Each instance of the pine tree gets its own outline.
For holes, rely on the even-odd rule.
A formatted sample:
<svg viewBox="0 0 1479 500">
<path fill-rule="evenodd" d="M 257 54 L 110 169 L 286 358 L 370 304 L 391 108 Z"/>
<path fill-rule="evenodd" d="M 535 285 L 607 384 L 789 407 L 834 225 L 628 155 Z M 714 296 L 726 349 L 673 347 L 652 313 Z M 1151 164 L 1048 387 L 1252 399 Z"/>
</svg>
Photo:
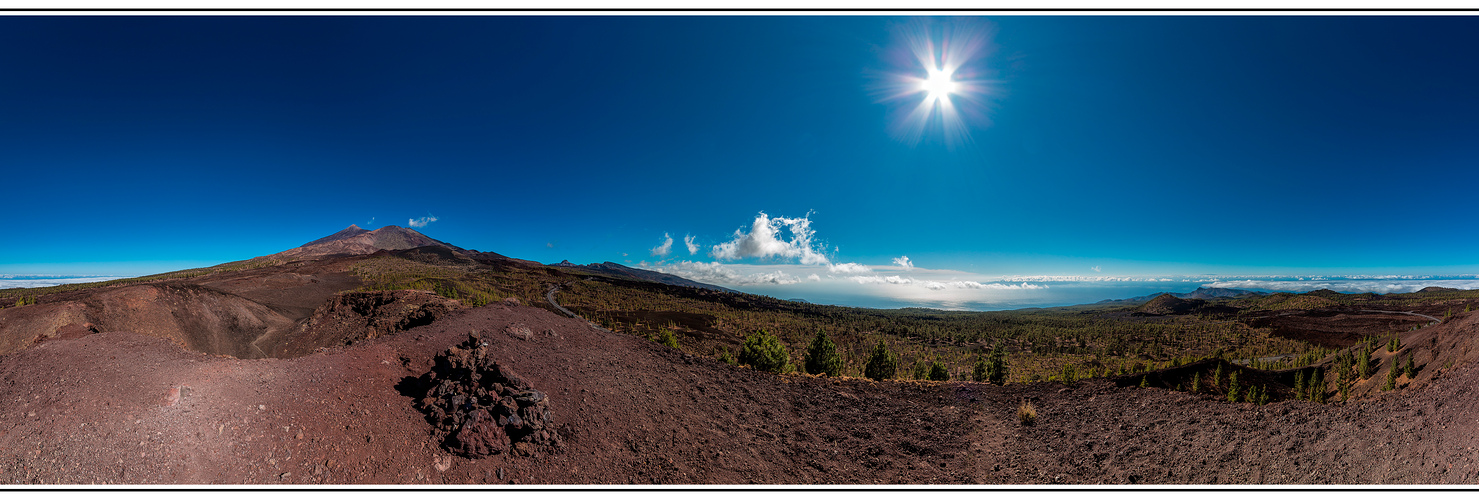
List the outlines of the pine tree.
<svg viewBox="0 0 1479 500">
<path fill-rule="evenodd" d="M 1005 385 L 1009 371 L 1006 359 L 1006 349 L 999 341 L 993 348 L 988 357 L 986 380 L 991 383 L 998 385 Z"/>
<path fill-rule="evenodd" d="M 1409 351 L 1404 368 L 1404 372 L 1406 376 L 1410 379 L 1415 377 L 1416 373 L 1416 369 L 1413 358 L 1413 354 Z"/>
<path fill-rule="evenodd" d="M 843 367 L 843 362 L 837 351 L 836 345 L 826 334 L 824 330 L 819 330 L 808 348 L 805 363 L 805 369 L 808 374 L 825 374 L 833 377 L 841 375 Z"/>
<path fill-rule="evenodd" d="M 1297 398 L 1302 398 L 1305 388 L 1304 370 L 1296 370 L 1294 389 Z"/>
<path fill-rule="evenodd" d="M 1356 370 L 1359 378 L 1366 378 L 1372 374 L 1371 369 L 1370 357 L 1373 350 L 1369 342 L 1363 342 L 1360 352 L 1356 360 Z"/>
<path fill-rule="evenodd" d="M 739 363 L 751 365 L 755 369 L 779 374 L 790 370 L 789 353 L 788 349 L 780 339 L 761 330 L 757 333 L 746 337 L 739 355 Z"/>
<path fill-rule="evenodd" d="M 1238 371 L 1234 370 L 1229 374 L 1228 391 L 1227 393 L 1229 402 L 1237 403 L 1240 391 L 1237 380 Z"/>
<path fill-rule="evenodd" d="M 945 381 L 949 380 L 949 375 L 948 370 L 945 365 L 938 361 L 934 361 L 931 365 L 929 375 L 929 380 L 936 381 Z"/>
<path fill-rule="evenodd" d="M 1194 374 L 1193 379 L 1191 385 L 1191 392 L 1194 393 L 1199 392 L 1200 378 L 1200 372 Z"/>
<path fill-rule="evenodd" d="M 882 380 L 894 378 L 896 376 L 898 360 L 895 354 L 890 351 L 883 340 L 879 340 L 872 352 L 865 366 L 865 377 L 875 380 Z"/>
<path fill-rule="evenodd" d="M 1395 359 L 1394 359 L 1381 390 L 1388 391 L 1395 389 L 1398 369 Z"/>
</svg>

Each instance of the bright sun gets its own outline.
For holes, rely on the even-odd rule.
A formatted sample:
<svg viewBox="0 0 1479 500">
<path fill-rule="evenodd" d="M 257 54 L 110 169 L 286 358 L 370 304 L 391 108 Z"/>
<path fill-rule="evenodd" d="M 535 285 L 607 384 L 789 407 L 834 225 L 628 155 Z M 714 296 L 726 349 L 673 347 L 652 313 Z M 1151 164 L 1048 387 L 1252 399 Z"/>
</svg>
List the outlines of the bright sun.
<svg viewBox="0 0 1479 500">
<path fill-rule="evenodd" d="M 931 68 L 928 71 L 928 78 L 920 82 L 920 89 L 928 93 L 928 99 L 933 100 L 943 98 L 956 91 L 957 87 L 956 82 L 952 81 L 950 72 L 944 71 L 939 69 Z"/>
</svg>

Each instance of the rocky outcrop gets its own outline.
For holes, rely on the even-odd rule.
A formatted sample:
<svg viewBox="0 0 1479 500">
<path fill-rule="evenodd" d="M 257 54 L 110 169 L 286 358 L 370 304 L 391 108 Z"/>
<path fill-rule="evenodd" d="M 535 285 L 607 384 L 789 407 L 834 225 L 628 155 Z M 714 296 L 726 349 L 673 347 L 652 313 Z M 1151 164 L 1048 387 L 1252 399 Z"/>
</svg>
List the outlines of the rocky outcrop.
<svg viewBox="0 0 1479 500">
<path fill-rule="evenodd" d="M 510 368 L 489 358 L 488 344 L 479 333 L 473 332 L 466 341 L 436 357 L 434 369 L 422 377 L 420 386 L 428 389 L 417 404 L 434 426 L 445 447 L 452 452 L 471 458 L 479 458 L 506 452 L 527 455 L 557 450 L 562 447 L 562 439 L 554 427 L 548 396 L 534 387 Z"/>
<path fill-rule="evenodd" d="M 394 333 L 430 323 L 461 307 L 459 302 L 429 292 L 417 290 L 397 290 L 395 291 L 351 292 L 337 295 L 315 311 L 312 316 L 302 323 L 297 333 L 282 339 L 265 339 L 263 345 L 278 345 L 272 352 L 273 357 L 295 357 L 308 354 L 321 347 L 347 344 Z"/>
</svg>

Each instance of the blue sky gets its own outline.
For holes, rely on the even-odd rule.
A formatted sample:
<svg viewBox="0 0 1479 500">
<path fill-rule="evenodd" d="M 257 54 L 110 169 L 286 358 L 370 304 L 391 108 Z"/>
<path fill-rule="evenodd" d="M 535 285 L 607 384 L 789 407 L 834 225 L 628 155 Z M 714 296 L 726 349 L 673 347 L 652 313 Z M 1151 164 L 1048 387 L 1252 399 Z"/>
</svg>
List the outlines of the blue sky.
<svg viewBox="0 0 1479 500">
<path fill-rule="evenodd" d="M 1479 224 L 1472 215 L 1479 128 L 1479 19 L 1451 17 L 1173 16 L 910 18 L 880 16 L 264 17 L 25 17 L 0 17 L 0 165 L 4 165 L 9 226 L 0 249 L 0 274 L 143 274 L 269 255 L 356 224 L 370 229 L 435 216 L 421 231 L 460 246 L 546 262 L 618 262 L 690 273 L 722 271 L 737 285 L 781 270 L 796 279 L 919 275 L 918 283 L 979 282 L 1014 276 L 1123 276 L 1224 274 L 1479 273 Z M 902 132 L 904 116 L 926 97 L 909 79 L 928 74 L 911 49 L 927 40 L 971 56 L 954 61 L 956 128 L 935 114 L 917 137 Z M 721 252 L 751 233 L 762 212 L 790 253 Z M 775 221 L 806 221 L 808 264 L 789 225 Z M 843 263 L 865 266 L 870 273 L 823 273 Z M 666 256 L 652 251 L 674 238 Z"/>
</svg>

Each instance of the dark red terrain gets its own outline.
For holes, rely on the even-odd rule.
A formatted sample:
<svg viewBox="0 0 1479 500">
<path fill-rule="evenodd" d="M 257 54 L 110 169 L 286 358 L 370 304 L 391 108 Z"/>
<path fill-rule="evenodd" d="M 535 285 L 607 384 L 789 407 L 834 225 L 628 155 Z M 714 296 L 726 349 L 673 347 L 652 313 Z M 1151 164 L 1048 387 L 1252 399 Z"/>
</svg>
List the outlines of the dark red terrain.
<svg viewBox="0 0 1479 500">
<path fill-rule="evenodd" d="M 1122 387 L 1102 378 L 1072 385 L 891 382 L 772 375 L 689 355 L 634 337 L 610 332 L 533 307 L 501 304 L 455 312 L 428 325 L 290 359 L 237 359 L 191 352 L 160 338 L 115 331 L 51 340 L 0 359 L 0 480 L 9 483 L 402 483 L 425 484 L 460 483 L 866 483 L 1116 483 L 1470 483 L 1479 479 L 1476 395 L 1479 371 L 1473 363 L 1424 367 L 1425 382 L 1363 401 L 1327 404 L 1287 401 L 1258 406 L 1153 388 Z M 437 355 L 467 340 L 473 331 L 488 345 L 489 357 L 513 369 L 548 398 L 553 424 L 563 439 L 562 447 L 473 459 L 449 453 L 419 406 L 415 380 L 430 371 Z M 1445 352 L 1467 353 L 1479 326 L 1479 312 L 1425 330 Z M 1037 425 L 1021 426 L 1014 412 L 1024 399 L 1037 407 Z"/>
</svg>

